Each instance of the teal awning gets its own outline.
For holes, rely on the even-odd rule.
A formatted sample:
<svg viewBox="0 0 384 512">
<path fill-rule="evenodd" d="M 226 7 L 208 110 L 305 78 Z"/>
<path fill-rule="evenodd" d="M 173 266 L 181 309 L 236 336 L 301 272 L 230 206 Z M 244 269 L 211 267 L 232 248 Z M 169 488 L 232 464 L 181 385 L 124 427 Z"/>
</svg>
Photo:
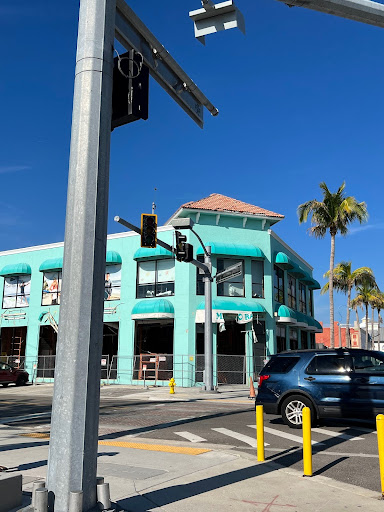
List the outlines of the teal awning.
<svg viewBox="0 0 384 512">
<path fill-rule="evenodd" d="M 310 283 L 308 287 L 311 289 L 316 289 L 314 290 L 321 289 L 321 286 L 319 282 L 313 278 L 312 277 L 312 282 Z"/>
<path fill-rule="evenodd" d="M 258 247 L 254 245 L 237 244 L 229 243 L 225 243 L 207 242 L 203 245 L 211 247 L 211 253 L 217 255 L 239 256 L 244 257 L 261 258 L 265 258 L 263 251 Z M 195 253 L 198 255 L 202 255 L 205 253 L 200 245 Z"/>
<path fill-rule="evenodd" d="M 292 269 L 296 266 L 295 265 L 289 257 L 283 252 L 278 252 L 276 255 L 275 260 L 275 264 L 284 269 Z"/>
<path fill-rule="evenodd" d="M 31 268 L 29 264 L 25 263 L 15 263 L 17 264 L 12 264 L 4 266 L 0 272 L 0 276 L 4 277 L 8 276 L 17 275 L 30 275 L 31 273 Z"/>
<path fill-rule="evenodd" d="M 292 324 L 296 324 L 297 322 L 296 312 L 292 309 L 287 306 L 281 304 L 278 308 L 277 315 L 278 319 L 277 320 L 278 323 Z"/>
<path fill-rule="evenodd" d="M 236 321 L 240 324 L 244 324 L 252 321 L 254 313 L 255 314 L 265 313 L 266 311 L 263 305 L 256 301 L 247 301 L 218 299 L 212 300 L 212 322 L 217 323 L 221 323 L 225 322 L 224 314 L 236 315 Z M 205 301 L 202 301 L 197 307 L 195 321 L 197 323 L 205 323 Z"/>
<path fill-rule="evenodd" d="M 300 279 L 305 277 L 306 276 L 306 272 L 300 267 L 297 265 L 295 263 L 293 269 L 289 271 L 290 274 L 295 277 Z"/>
<path fill-rule="evenodd" d="M 220 310 L 228 312 L 233 311 L 248 311 L 258 313 L 265 313 L 266 311 L 263 305 L 256 301 L 252 302 L 249 301 L 245 302 L 233 300 L 216 299 L 212 301 L 212 310 Z M 197 310 L 205 310 L 205 301 L 203 301 L 197 306 Z"/>
<path fill-rule="evenodd" d="M 119 253 L 115 251 L 107 251 L 106 256 L 106 264 L 109 265 L 115 265 L 120 264 L 122 263 L 122 259 Z"/>
<path fill-rule="evenodd" d="M 174 318 L 174 306 L 169 300 L 165 299 L 145 299 L 135 304 L 135 306 L 133 307 L 131 315 L 132 319 L 161 319 Z"/>
<path fill-rule="evenodd" d="M 301 327 L 308 327 L 308 318 L 305 314 L 298 311 L 295 311 L 296 320 L 297 320 L 296 326 Z"/>
<path fill-rule="evenodd" d="M 40 272 L 51 271 L 58 271 L 62 269 L 63 265 L 63 258 L 62 257 L 60 258 L 47 259 L 40 265 L 39 270 Z"/>
<path fill-rule="evenodd" d="M 149 248 L 139 248 L 135 253 L 133 259 L 136 260 L 141 260 L 148 259 L 152 258 L 157 259 L 174 258 L 173 253 L 158 245 L 155 249 Z"/>
</svg>

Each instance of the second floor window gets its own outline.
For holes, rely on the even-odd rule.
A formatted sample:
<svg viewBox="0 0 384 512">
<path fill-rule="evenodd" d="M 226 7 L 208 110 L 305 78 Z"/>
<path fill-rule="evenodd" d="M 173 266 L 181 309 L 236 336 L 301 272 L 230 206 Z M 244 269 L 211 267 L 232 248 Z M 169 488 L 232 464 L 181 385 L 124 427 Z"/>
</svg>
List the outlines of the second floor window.
<svg viewBox="0 0 384 512">
<path fill-rule="evenodd" d="M 47 306 L 56 305 L 60 304 L 61 287 L 62 279 L 62 271 L 53 271 L 51 272 L 44 272 L 43 279 L 42 305 Z"/>
<path fill-rule="evenodd" d="M 309 303 L 309 313 L 312 317 L 314 316 L 313 299 L 313 290 L 309 290 L 309 297 L 308 295 Z"/>
<path fill-rule="evenodd" d="M 296 309 L 296 279 L 292 276 L 288 274 L 288 306 L 292 308 L 292 309 Z"/>
<path fill-rule="evenodd" d="M 299 310 L 300 312 L 305 314 L 307 313 L 306 302 L 306 288 L 304 284 L 300 283 L 299 286 Z"/>
<path fill-rule="evenodd" d="M 196 294 L 199 295 L 204 295 L 205 291 L 204 286 L 204 279 L 203 281 L 204 274 L 200 272 L 200 268 L 196 268 Z M 199 255 L 198 254 L 197 259 L 199 262 L 204 263 L 204 257 L 203 255 Z"/>
<path fill-rule="evenodd" d="M 121 265 L 107 265 L 105 272 L 105 282 L 104 301 L 120 300 L 121 282 Z"/>
<path fill-rule="evenodd" d="M 19 276 L 12 276 L 4 278 L 4 286 L 3 301 L 2 305 L 3 309 L 21 307 L 29 307 L 31 275 L 21 275 Z"/>
<path fill-rule="evenodd" d="M 263 261 L 251 261 L 252 287 L 252 298 L 264 298 L 264 265 Z"/>
<path fill-rule="evenodd" d="M 284 271 L 275 265 L 274 268 L 274 300 L 277 302 L 284 304 Z"/>
<path fill-rule="evenodd" d="M 174 295 L 175 268 L 174 259 L 164 259 L 162 260 L 144 261 L 138 263 L 137 282 L 137 298 L 144 298 Z"/>
<path fill-rule="evenodd" d="M 217 284 L 217 296 L 237 296 L 244 297 L 244 264 L 242 260 L 235 259 L 231 259 L 217 258 L 217 273 L 221 272 L 229 267 L 238 263 L 242 263 L 242 271 L 241 275 L 232 278 L 222 283 Z"/>
</svg>

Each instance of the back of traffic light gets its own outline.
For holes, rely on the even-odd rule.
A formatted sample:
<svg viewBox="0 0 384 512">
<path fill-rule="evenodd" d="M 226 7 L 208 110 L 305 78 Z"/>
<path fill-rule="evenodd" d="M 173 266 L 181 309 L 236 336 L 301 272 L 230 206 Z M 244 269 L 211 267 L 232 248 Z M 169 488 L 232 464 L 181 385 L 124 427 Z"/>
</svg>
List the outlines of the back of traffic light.
<svg viewBox="0 0 384 512">
<path fill-rule="evenodd" d="M 144 65 L 142 55 L 134 50 L 130 50 L 114 59 L 113 82 L 112 107 L 112 129 L 137 120 L 141 119 L 148 120 L 149 77 L 149 71 L 148 67 Z"/>
<path fill-rule="evenodd" d="M 176 236 L 175 245 L 175 251 L 176 259 L 181 262 L 191 262 L 193 259 L 193 246 L 186 242 L 188 238 L 179 231 L 175 231 L 175 238 Z"/>
<path fill-rule="evenodd" d="M 141 214 L 141 247 L 150 248 L 156 248 L 157 244 L 157 214 Z"/>
</svg>

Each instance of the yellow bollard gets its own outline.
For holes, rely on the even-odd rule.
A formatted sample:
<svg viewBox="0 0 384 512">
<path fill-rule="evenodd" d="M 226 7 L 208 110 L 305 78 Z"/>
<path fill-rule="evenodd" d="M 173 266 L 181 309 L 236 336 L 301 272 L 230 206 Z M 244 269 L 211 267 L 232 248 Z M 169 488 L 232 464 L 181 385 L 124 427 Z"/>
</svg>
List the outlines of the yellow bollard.
<svg viewBox="0 0 384 512">
<path fill-rule="evenodd" d="M 265 461 L 264 445 L 264 428 L 263 409 L 263 405 L 256 405 L 256 420 L 257 442 L 257 459 L 260 463 Z"/>
<path fill-rule="evenodd" d="M 384 499 L 384 415 L 380 414 L 376 416 L 377 437 L 379 457 L 380 473 L 381 485 L 382 499 Z"/>
<path fill-rule="evenodd" d="M 312 477 L 312 456 L 311 433 L 311 412 L 309 407 L 304 407 L 302 411 L 302 419 L 303 441 L 303 456 L 304 476 Z"/>
</svg>

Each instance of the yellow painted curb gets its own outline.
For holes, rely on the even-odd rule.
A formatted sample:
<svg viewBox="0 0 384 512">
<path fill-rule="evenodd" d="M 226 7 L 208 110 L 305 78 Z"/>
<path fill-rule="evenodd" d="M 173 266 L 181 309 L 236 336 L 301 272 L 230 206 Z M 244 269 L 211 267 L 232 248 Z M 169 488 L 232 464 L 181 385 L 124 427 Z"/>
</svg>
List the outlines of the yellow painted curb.
<svg viewBox="0 0 384 512">
<path fill-rule="evenodd" d="M 137 449 L 162 452 L 182 454 L 193 455 L 198 455 L 212 451 L 209 449 L 186 447 L 141 443 L 121 441 L 99 441 L 98 444 L 102 446 L 107 446 Z M 45 439 L 49 439 L 50 435 L 47 433 L 24 433 L 19 436 Z"/>
</svg>

